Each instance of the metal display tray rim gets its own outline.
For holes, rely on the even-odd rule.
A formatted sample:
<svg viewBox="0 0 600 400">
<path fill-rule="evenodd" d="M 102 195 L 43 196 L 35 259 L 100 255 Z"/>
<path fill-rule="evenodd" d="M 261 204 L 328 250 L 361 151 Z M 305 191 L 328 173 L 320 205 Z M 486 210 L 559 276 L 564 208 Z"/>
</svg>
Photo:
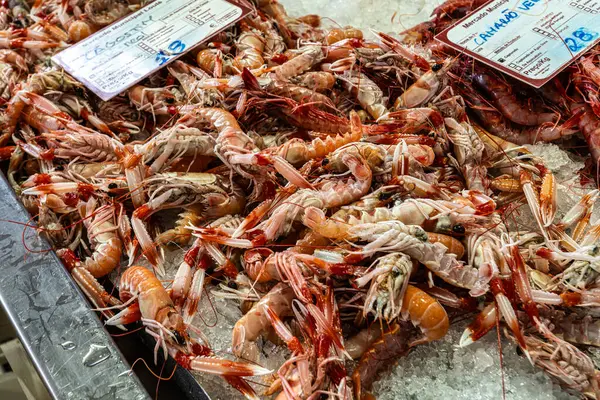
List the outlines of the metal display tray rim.
<svg viewBox="0 0 600 400">
<path fill-rule="evenodd" d="M 0 173 L 0 257 L 2 261 L 0 277 L 0 300 L 27 353 L 52 397 L 59 399 L 151 399 L 136 375 L 128 373 L 130 367 L 118 347 L 67 272 L 47 241 L 25 225 L 31 224 L 31 218 L 8 183 L 3 173 Z"/>
</svg>

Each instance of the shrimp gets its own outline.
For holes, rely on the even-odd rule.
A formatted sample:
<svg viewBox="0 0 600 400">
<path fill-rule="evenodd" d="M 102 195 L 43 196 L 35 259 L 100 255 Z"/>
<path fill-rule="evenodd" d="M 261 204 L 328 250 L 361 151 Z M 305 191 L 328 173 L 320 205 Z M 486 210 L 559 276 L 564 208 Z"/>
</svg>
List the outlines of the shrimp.
<svg viewBox="0 0 600 400">
<path fill-rule="evenodd" d="M 365 195 L 371 186 L 372 173 L 365 160 L 350 154 L 345 154 L 342 158 L 342 162 L 348 167 L 355 179 L 350 179 L 347 183 L 330 180 L 323 182 L 316 186 L 316 190 L 304 189 L 291 196 L 286 202 L 272 211 L 268 219 L 256 227 L 256 231 L 262 231 L 268 240 L 273 240 L 281 235 L 288 233 L 291 228 L 291 222 L 302 219 L 303 213 L 307 206 L 314 206 L 321 209 L 335 207 L 347 204 Z"/>
<path fill-rule="evenodd" d="M 242 20 L 241 27 L 242 32 L 237 40 L 236 45 L 238 53 L 231 64 L 241 72 L 244 68 L 253 69 L 259 68 L 264 64 L 264 60 L 262 56 L 265 46 L 264 40 L 258 33 L 254 31 Z"/>
<path fill-rule="evenodd" d="M 185 254 L 174 277 L 171 295 L 177 309 L 182 310 L 184 319 L 187 323 L 191 321 L 197 309 L 203 288 L 205 274 L 205 270 L 209 265 L 208 254 L 215 260 L 226 276 L 233 276 L 238 273 L 235 265 L 222 254 L 218 248 L 211 243 L 205 243 L 198 238 Z M 207 225 L 210 228 L 217 228 L 221 230 L 237 228 L 241 222 L 241 218 L 227 214 L 226 216 L 219 218 Z M 202 218 L 202 214 L 194 213 L 199 223 Z"/>
<path fill-rule="evenodd" d="M 472 89 L 462 88 L 461 92 L 467 97 L 471 107 L 470 109 L 476 114 L 479 120 L 487 130 L 502 139 L 517 144 L 534 144 L 538 142 L 548 142 L 557 140 L 575 134 L 578 130 L 574 127 L 581 119 L 577 116 L 565 121 L 561 126 L 556 122 L 546 122 L 533 126 L 516 126 L 505 120 L 504 115 L 494 107 L 486 102 L 481 96 Z M 473 125 L 474 130 L 479 128 L 475 125 Z M 524 112 L 520 108 L 518 112 Z"/>
<path fill-rule="evenodd" d="M 86 38 L 96 31 L 95 27 L 87 21 L 83 20 L 76 20 L 71 23 L 68 29 L 68 38 L 71 43 L 76 43 Z"/>
<path fill-rule="evenodd" d="M 199 345 L 188 333 L 188 327 L 181 316 L 177 311 L 168 293 L 156 276 L 149 270 L 140 266 L 131 266 L 121 276 L 119 287 L 119 297 L 126 304 L 135 302 L 107 321 L 107 325 L 119 325 L 141 320 L 149 334 L 156 340 L 155 355 L 155 364 L 157 351 L 162 345 L 165 355 L 169 354 L 173 356 L 179 365 L 187 369 L 228 377 L 240 377 L 270 374 L 271 371 L 257 365 L 243 362 L 224 360 L 212 356 L 212 351 L 205 346 Z"/>
<path fill-rule="evenodd" d="M 53 93 L 52 99 L 58 103 L 60 107 L 64 108 L 67 112 L 75 118 L 80 118 L 88 122 L 96 129 L 104 134 L 115 137 L 113 133 L 106 123 L 99 118 L 92 109 L 90 104 L 85 100 L 81 99 L 78 95 L 60 93 L 55 96 Z"/>
<path fill-rule="evenodd" d="M 0 37 L 0 48 L 5 49 L 18 49 L 22 48 L 29 49 L 35 49 L 39 50 L 56 48 L 62 46 L 61 43 L 48 41 L 29 40 L 26 38 L 14 38 Z"/>
<path fill-rule="evenodd" d="M 555 114 L 551 113 L 543 113 L 537 112 L 521 101 L 517 97 L 512 91 L 511 86 L 490 72 L 480 70 L 473 73 L 473 83 L 487 94 L 504 117 L 520 125 L 533 126 L 537 126 L 547 123 L 553 123 L 557 119 Z"/>
<path fill-rule="evenodd" d="M 326 108 L 335 109 L 334 105 L 329 97 L 310 89 L 300 86 L 296 86 L 289 83 L 276 80 L 269 80 L 269 83 L 266 85 L 264 90 L 275 95 L 289 98 L 300 103 L 312 103 L 320 109 L 328 109 Z"/>
<path fill-rule="evenodd" d="M 446 74 L 452 65 L 451 61 L 447 60 L 442 63 L 433 65 L 430 70 L 429 70 L 422 75 L 407 89 L 397 98 L 394 104 L 394 109 L 409 108 L 413 108 L 418 107 L 426 103 L 434 97 L 443 83 Z"/>
<path fill-rule="evenodd" d="M 382 116 L 379 125 L 372 125 L 367 128 L 367 132 L 371 135 L 383 134 L 397 132 L 408 134 L 416 134 L 422 131 L 431 131 L 438 132 L 444 125 L 444 119 L 440 113 L 432 108 L 423 107 L 419 108 L 404 109 L 391 112 Z"/>
<path fill-rule="evenodd" d="M 536 336 L 526 336 L 526 342 L 527 346 L 530 350 L 530 354 L 534 365 L 543 370 L 556 380 L 560 384 L 565 387 L 579 392 L 584 393 L 593 398 L 597 398 L 600 394 L 598 386 L 598 371 L 590 357 L 574 346 L 557 338 L 549 342 L 543 340 Z"/>
<path fill-rule="evenodd" d="M 409 323 L 400 321 L 392 323 L 389 328 L 384 331 L 379 339 L 372 344 L 371 346 L 362 356 L 352 375 L 352 380 L 354 384 L 355 397 L 358 399 L 364 399 L 367 395 L 366 391 L 370 390 L 372 385 L 376 380 L 379 373 L 388 366 L 391 360 L 395 360 L 408 353 L 410 349 L 409 342 L 411 334 L 411 327 Z"/>
<path fill-rule="evenodd" d="M 323 52 L 320 46 L 310 45 L 311 46 L 306 46 L 298 50 L 299 54 L 290 60 L 275 68 L 275 73 L 276 77 L 281 80 L 288 80 L 312 68 L 316 64 L 323 60 L 324 58 Z"/>
<path fill-rule="evenodd" d="M 571 343 L 589 345 L 598 347 L 600 344 L 600 322 L 597 318 L 587 315 L 583 316 L 576 312 L 567 314 L 566 312 L 561 310 L 548 308 L 540 308 L 540 314 L 544 319 L 548 319 L 552 323 L 554 332 L 565 340 Z"/>
<path fill-rule="evenodd" d="M 591 110 L 589 106 L 583 106 L 584 113 L 582 113 L 578 124 L 588 145 L 589 150 L 592 156 L 593 161 L 596 166 L 600 165 L 600 119 Z"/>
<path fill-rule="evenodd" d="M 498 134 L 504 139 L 510 141 L 516 144 L 534 144 L 540 142 L 549 142 L 558 140 L 572 135 L 578 132 L 578 129 L 572 127 L 578 121 L 576 120 L 568 121 L 561 125 L 557 125 L 551 122 L 543 123 L 538 126 L 526 127 L 520 130 L 516 129 L 508 129 L 502 134 Z"/>
<path fill-rule="evenodd" d="M 326 34 L 324 42 L 330 45 L 345 39 L 363 39 L 363 32 L 360 30 L 349 26 L 342 28 L 333 28 Z"/>
<path fill-rule="evenodd" d="M 451 118 L 445 118 L 445 124 L 448 129 L 448 137 L 453 144 L 456 161 L 456 167 L 460 169 L 465 179 L 467 187 L 472 190 L 477 190 L 482 193 L 486 193 L 487 181 L 487 168 L 481 165 L 483 154 L 485 147 L 483 142 L 471 126 L 467 123 L 460 124 L 455 120 Z"/>
<path fill-rule="evenodd" d="M 204 83 L 211 77 L 201 69 L 190 65 L 178 60 L 177 60 L 167 66 L 170 74 L 178 81 L 186 95 L 186 100 L 193 104 L 199 104 L 205 106 L 213 106 L 217 104 L 222 100 L 223 94 L 217 89 L 204 86 Z"/>
<path fill-rule="evenodd" d="M 10 100 L 3 116 L 4 128 L 0 143 L 4 143 L 16 128 L 22 116 L 28 124 L 34 128 L 44 132 L 61 129 L 64 127 L 64 123 L 71 120 L 68 114 L 64 113 L 52 102 L 32 91 L 26 90 L 19 90 Z"/>
<path fill-rule="evenodd" d="M 220 79 L 223 67 L 221 59 L 221 51 L 213 48 L 203 49 L 204 50 L 199 51 L 196 57 L 196 62 L 201 69 L 212 76 Z"/>
<path fill-rule="evenodd" d="M 176 125 L 161 132 L 142 145 L 134 145 L 134 152 L 142 156 L 141 162 L 144 164 L 150 164 L 149 174 L 159 173 L 173 164 L 174 161 L 182 157 L 215 156 L 214 149 L 215 140 L 210 134 L 203 132 L 199 129 L 182 125 Z"/>
<path fill-rule="evenodd" d="M 413 264 L 410 258 L 402 253 L 392 253 L 381 257 L 373 264 L 372 269 L 361 277 L 355 280 L 357 286 L 362 287 L 369 283 L 370 285 L 364 301 L 364 315 L 371 313 L 375 315 L 375 318 L 389 321 L 398 317 L 404 308 L 403 302 L 404 294 L 408 285 L 408 280 L 413 268 Z"/>
<path fill-rule="evenodd" d="M 322 158 L 349 143 L 358 142 L 362 139 L 362 128 L 358 114 L 353 111 L 350 114 L 351 132 L 343 135 L 327 136 L 324 140 L 317 138 L 308 143 L 300 139 L 292 139 L 288 141 L 274 150 L 270 149 L 264 150 L 267 152 L 272 152 L 282 157 L 293 165 L 301 165 L 312 159 Z"/>
<path fill-rule="evenodd" d="M 345 210 L 343 209 L 335 214 L 330 218 L 325 218 L 325 214 L 320 210 L 311 207 L 306 209 L 303 223 L 314 232 L 328 238 L 339 240 L 349 239 L 349 228 L 354 225 L 368 223 L 374 223 L 392 220 L 397 220 L 407 225 L 417 225 L 432 231 L 426 233 L 430 242 L 439 242 L 447 248 L 450 253 L 456 254 L 457 258 L 461 258 L 465 251 L 464 246 L 457 240 L 448 235 L 465 229 L 460 223 L 461 217 L 456 215 L 448 218 L 438 214 L 439 210 L 422 201 L 414 200 L 395 204 L 392 208 L 382 207 L 376 207 L 361 209 L 357 208 Z M 462 219 L 466 222 L 469 217 L 465 215 Z M 478 224 L 484 226 L 482 221 Z"/>
<path fill-rule="evenodd" d="M 312 131 L 333 134 L 339 134 L 348 132 L 350 127 L 347 119 L 318 109 L 315 105 L 309 104 L 301 104 L 292 100 L 288 100 L 284 106 L 283 111 L 286 115 L 288 120 L 292 125 Z"/>
<path fill-rule="evenodd" d="M 71 159 L 77 157 L 83 161 L 90 162 L 113 162 L 117 160 L 117 156 L 114 151 L 122 146 L 119 142 L 105 135 L 92 131 L 68 129 L 57 131 L 52 131 L 47 133 L 43 133 L 41 137 L 45 138 L 49 148 L 53 150 L 55 157 L 63 159 Z"/>
<path fill-rule="evenodd" d="M 420 70 L 424 71 L 428 71 L 432 69 L 429 63 L 425 58 L 414 52 L 414 48 L 412 49 L 404 45 L 400 42 L 394 38 L 382 32 L 378 32 L 377 35 L 382 39 L 382 43 L 385 47 L 391 49 L 395 53 L 417 66 Z"/>
<path fill-rule="evenodd" d="M 353 71 L 345 71 L 344 74 L 337 77 L 345 83 L 346 89 L 354 95 L 361 106 L 364 109 L 376 120 L 378 119 L 388 112 L 388 111 L 384 104 L 384 95 L 380 88 L 371 80 L 365 75 L 359 72 Z"/>
<path fill-rule="evenodd" d="M 175 223 L 175 227 L 159 234 L 156 239 L 156 243 L 161 244 L 175 243 L 180 245 L 184 245 L 188 243 L 192 237 L 191 230 L 187 227 L 191 225 L 194 226 L 199 224 L 203 219 L 202 210 L 197 210 L 192 206 L 181 213 Z"/>
<path fill-rule="evenodd" d="M 280 318 L 284 318 L 292 314 L 292 301 L 294 298 L 294 291 L 287 285 L 280 283 L 274 287 L 253 306 L 241 319 L 237 321 L 233 329 L 232 336 L 232 346 L 233 352 L 236 356 L 251 360 L 257 360 L 259 353 L 258 347 L 255 342 L 260 336 L 264 334 L 271 325 L 270 321 L 267 315 L 266 306 Z"/>
<path fill-rule="evenodd" d="M 119 1 L 103 0 L 92 0 L 86 2 L 84 7 L 86 15 L 90 22 L 97 26 L 102 27 L 112 24 L 115 21 L 128 14 L 129 10 L 127 4 Z"/>
<path fill-rule="evenodd" d="M 119 264 L 122 253 L 122 244 L 117 231 L 117 225 L 114 205 L 103 205 L 98 208 L 98 202 L 92 197 L 86 202 L 82 202 L 77 206 L 87 232 L 93 251 L 91 256 L 82 261 L 71 249 L 67 248 L 57 250 L 57 254 L 71 274 L 74 280 L 94 305 L 99 308 L 105 308 L 107 304 L 116 305 L 96 279 L 107 275 L 115 269 Z"/>
<path fill-rule="evenodd" d="M 23 72 L 27 72 L 29 69 L 27 63 L 23 57 L 13 50 L 8 50 L 2 49 L 4 50 L 0 50 L 0 63 L 6 63 L 12 65 L 16 67 Z"/>
<path fill-rule="evenodd" d="M 383 205 L 387 202 L 381 198 L 388 195 L 385 189 L 380 189 L 346 206 L 335 212 L 328 221 L 344 221 L 352 216 L 354 210 L 357 209 L 365 213 L 373 210 L 379 206 Z M 290 249 L 297 253 L 307 253 L 312 254 L 316 246 L 329 244 L 329 240 L 324 236 L 319 234 L 316 229 L 310 229 L 303 238 L 298 241 L 296 246 Z M 306 213 L 303 222 L 307 218 Z M 323 220 L 325 220 L 324 215 L 323 216 Z"/>
<path fill-rule="evenodd" d="M 440 305 L 438 301 L 423 291 L 411 285 L 407 285 L 402 304 L 402 314 L 404 318 L 409 317 L 414 326 L 418 326 L 424 335 L 422 338 L 414 340 L 408 345 L 411 347 L 420 344 L 440 339 L 445 336 L 449 328 L 449 320 L 445 309 Z"/>
<path fill-rule="evenodd" d="M 347 144 L 357 142 L 362 139 L 362 132 L 355 132 L 342 135 L 330 136 L 326 136 L 325 141 L 318 137 L 309 143 L 299 139 L 292 139 L 280 146 L 275 150 L 268 149 L 267 151 L 274 152 L 288 161 L 291 165 L 302 165 L 310 160 L 322 158 L 326 156 L 337 149 L 342 147 Z"/>
<path fill-rule="evenodd" d="M 134 85 L 127 93 L 129 98 L 138 111 L 150 112 L 153 117 L 164 115 L 173 115 L 174 108 L 172 108 L 176 101 L 174 94 L 166 88 L 150 88 L 140 85 Z"/>
<path fill-rule="evenodd" d="M 17 85 L 24 77 L 28 69 L 26 62 L 19 54 L 11 50 L 0 50 L 0 98 L 6 101 L 10 100 Z"/>
<path fill-rule="evenodd" d="M 332 89 L 335 83 L 336 79 L 332 73 L 323 71 L 310 71 L 312 72 L 307 72 L 294 78 L 294 81 L 298 84 L 320 93 L 328 91 Z"/>
<path fill-rule="evenodd" d="M 277 30 L 273 21 L 267 18 L 263 15 L 251 16 L 253 15 L 248 15 L 245 20 L 246 23 L 262 33 L 264 44 L 263 57 L 270 60 L 275 58 L 285 51 L 286 47 L 283 39 Z"/>
<path fill-rule="evenodd" d="M 315 185 L 315 189 L 301 189 L 287 197 L 261 209 L 259 215 L 250 215 L 247 219 L 234 234 L 234 238 L 228 238 L 211 231 L 200 228 L 195 229 L 195 235 L 205 240 L 236 247 L 247 248 L 253 248 L 258 242 L 275 240 L 283 235 L 289 234 L 295 221 L 301 221 L 306 207 L 313 206 L 320 209 L 325 208 L 337 207 L 351 202 L 365 195 L 371 186 L 372 176 L 371 170 L 363 158 L 350 154 L 342 154 L 342 161 L 349 169 L 354 178 L 350 178 L 347 182 L 335 180 L 326 180 Z M 247 227 L 253 222 L 260 219 L 265 213 L 269 214 L 268 218 L 246 233 L 254 239 L 236 239 L 246 232 Z"/>
<path fill-rule="evenodd" d="M 273 18 L 277 24 L 277 28 L 284 40 L 288 47 L 293 48 L 295 44 L 295 39 L 292 32 L 288 27 L 288 23 L 291 19 L 287 14 L 284 7 L 276 0 L 258 0 L 258 7 L 266 14 Z"/>
<path fill-rule="evenodd" d="M 218 175 L 202 173 L 190 173 L 183 175 L 173 173 L 157 174 L 145 180 L 143 185 L 148 189 L 149 198 L 148 202 L 136 208 L 132 216 L 131 224 L 136 237 L 145 256 L 153 266 L 157 268 L 159 272 L 164 274 L 163 258 L 158 254 L 155 244 L 146 230 L 144 222 L 153 214 L 161 210 L 172 208 L 186 208 L 193 207 L 206 218 L 214 218 L 229 214 L 235 214 L 241 211 L 245 203 L 241 190 L 238 186 Z"/>
<path fill-rule="evenodd" d="M 117 267 L 122 253 L 122 244 L 119 236 L 118 238 L 114 207 L 110 206 L 102 206 L 98 208 L 97 201 L 92 197 L 86 202 L 79 205 L 79 211 L 82 218 L 90 239 L 94 253 L 83 262 L 76 262 L 68 265 L 68 269 L 84 267 L 90 274 L 96 278 L 104 276 L 111 272 Z"/>
<path fill-rule="evenodd" d="M 583 69 L 584 73 L 597 85 L 600 86 L 600 68 L 594 64 L 594 59 L 595 55 L 591 55 L 593 56 L 582 57 L 579 63 Z"/>
<path fill-rule="evenodd" d="M 489 278 L 482 276 L 476 268 L 464 265 L 457 261 L 455 254 L 448 254 L 446 247 L 440 244 L 429 242 L 427 234 L 421 227 L 413 225 L 406 225 L 399 221 L 384 221 L 376 223 L 367 223 L 350 226 L 346 232 L 347 238 L 351 240 L 368 241 L 359 251 L 350 252 L 349 257 L 358 256 L 369 256 L 381 251 L 401 251 L 423 263 L 436 275 L 454 285 L 470 289 L 473 296 L 480 295 L 488 290 L 487 282 Z"/>
<path fill-rule="evenodd" d="M 195 108 L 178 122 L 189 124 L 194 123 L 207 123 L 217 130 L 215 153 L 223 163 L 244 177 L 255 180 L 266 179 L 260 167 L 261 163 L 271 164 L 284 176 L 299 186 L 311 186 L 288 162 L 278 156 L 268 157 L 257 157 L 259 149 L 250 137 L 242 131 L 233 115 L 225 110 L 216 108 Z"/>
</svg>

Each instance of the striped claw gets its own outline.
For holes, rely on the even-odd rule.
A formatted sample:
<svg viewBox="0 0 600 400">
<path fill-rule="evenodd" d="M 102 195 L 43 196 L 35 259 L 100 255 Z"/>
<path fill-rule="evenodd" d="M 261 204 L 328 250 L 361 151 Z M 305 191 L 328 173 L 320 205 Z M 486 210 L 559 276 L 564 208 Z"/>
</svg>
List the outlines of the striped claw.
<svg viewBox="0 0 600 400">
<path fill-rule="evenodd" d="M 90 186 L 93 191 L 93 186 L 91 185 L 74 182 L 57 182 L 55 183 L 41 184 L 24 190 L 22 193 L 24 195 L 38 195 L 36 196 L 52 193 L 57 194 L 61 194 L 77 192 L 79 191 L 82 185 Z"/>
<path fill-rule="evenodd" d="M 279 317 L 275 311 L 267 303 L 263 306 L 265 313 L 266 311 L 265 315 L 273 327 L 277 335 L 285 342 L 289 349 L 291 351 L 295 354 L 303 354 L 304 350 L 298 338 L 294 336 L 291 332 Z"/>
<path fill-rule="evenodd" d="M 109 318 L 105 323 L 107 325 L 117 326 L 130 324 L 140 320 L 142 316 L 141 313 L 140 308 L 138 303 L 135 303 L 125 308 L 115 315 Z"/>
<path fill-rule="evenodd" d="M 543 178 L 540 193 L 540 212 L 542 221 L 545 227 L 548 227 L 553 221 L 557 211 L 556 194 L 557 187 L 556 186 L 556 182 L 553 174 L 548 171 Z"/>
<path fill-rule="evenodd" d="M 260 400 L 259 396 L 256 394 L 254 390 L 243 378 L 235 376 L 224 376 L 223 379 L 227 381 L 230 385 L 243 394 L 246 399 L 251 400 Z"/>
<path fill-rule="evenodd" d="M 233 238 L 219 229 L 209 228 L 203 228 L 193 227 L 193 235 L 203 241 L 208 242 L 215 243 L 232 247 L 245 249 L 249 249 L 265 244 L 264 235 L 257 235 L 253 240 Z"/>
<path fill-rule="evenodd" d="M 461 337 L 459 343 L 459 347 L 465 347 L 473 343 L 478 340 L 490 331 L 493 327 L 495 325 L 497 313 L 495 303 L 490 303 L 482 310 L 471 324 L 466 328 Z"/>
<path fill-rule="evenodd" d="M 273 371 L 255 364 L 240 362 L 209 357 L 202 357 L 198 356 L 187 360 L 181 359 L 177 360 L 180 364 L 187 369 L 207 373 L 224 376 L 235 376 L 239 377 L 256 376 L 271 374 Z"/>
<path fill-rule="evenodd" d="M 135 211 L 131 221 L 131 225 L 140 246 L 142 253 L 148 261 L 156 270 L 161 277 L 165 274 L 164 263 L 163 257 L 159 253 L 157 247 L 146 229 L 144 222 L 137 216 L 136 212 L 143 208 L 141 207 Z"/>
</svg>

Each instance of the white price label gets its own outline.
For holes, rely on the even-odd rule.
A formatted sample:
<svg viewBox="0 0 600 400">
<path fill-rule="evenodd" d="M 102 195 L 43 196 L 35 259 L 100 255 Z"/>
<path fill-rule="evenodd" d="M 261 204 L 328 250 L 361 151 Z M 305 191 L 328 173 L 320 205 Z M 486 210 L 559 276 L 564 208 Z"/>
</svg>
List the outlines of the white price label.
<svg viewBox="0 0 600 400">
<path fill-rule="evenodd" d="M 489 65 L 507 74 L 538 88 L 550 80 L 576 58 L 596 44 L 600 39 L 600 0 L 493 0 L 478 9 L 462 20 L 438 35 L 436 39 Z"/>
<path fill-rule="evenodd" d="M 138 11 L 118 21 L 80 42 L 55 55 L 52 60 L 85 85 L 102 99 L 107 101 L 205 40 L 248 14 L 250 10 L 223 0 L 157 0 Z"/>
</svg>

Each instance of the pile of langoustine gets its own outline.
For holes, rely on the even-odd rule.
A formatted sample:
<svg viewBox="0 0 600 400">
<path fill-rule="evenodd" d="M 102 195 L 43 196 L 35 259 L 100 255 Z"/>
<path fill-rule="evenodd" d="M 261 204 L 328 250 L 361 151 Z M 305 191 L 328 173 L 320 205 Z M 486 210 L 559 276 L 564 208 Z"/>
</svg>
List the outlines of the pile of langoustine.
<svg viewBox="0 0 600 400">
<path fill-rule="evenodd" d="M 2 112 L 1 158 L 7 162 L 6 177 L 81 289 L 112 325 L 122 326 L 139 320 L 156 340 L 156 350 L 169 354 L 184 368 L 219 375 L 250 399 L 257 396 L 245 377 L 267 374 L 268 389 L 262 395 L 279 394 L 279 398 L 368 398 L 372 383 L 392 358 L 408 356 L 411 348 L 444 337 L 453 317 L 472 311 L 474 318 L 458 344 L 466 346 L 498 326 L 532 362 L 568 389 L 598 399 L 598 372 L 588 355 L 575 345 L 599 345 L 598 322 L 593 313 L 600 302 L 600 225 L 589 222 L 598 191 L 591 191 L 560 219 L 557 215 L 555 178 L 522 144 L 543 141 L 586 140 L 595 164 L 600 153 L 600 109 L 597 98 L 600 76 L 596 51 L 589 52 L 539 91 L 526 87 L 433 41 L 433 35 L 478 6 L 480 1 L 449 0 L 435 10 L 432 19 L 394 38 L 380 32 L 372 42 L 354 27 L 322 29 L 318 15 L 291 18 L 275 0 L 247 3 L 255 12 L 111 101 L 102 101 L 49 61 L 52 55 L 142 6 L 141 1 L 3 1 L 0 10 L 0 53 Z M 221 295 L 238 298 L 246 312 L 233 329 L 232 346 L 236 361 L 216 357 L 201 328 L 190 325 L 208 277 L 219 284 Z M 262 337 L 288 347 L 290 358 L 273 373 L 256 363 Z M 176 245 L 187 250 L 173 282 L 164 282 L 164 248 Z M 530 230 L 511 230 L 505 215 L 519 204 L 526 204 L 533 214 Z M 98 281 L 121 265 L 118 296 L 108 293 Z M 182 212 L 168 227 L 156 222 L 170 215 L 166 209 Z M 151 267 L 134 266 L 143 257 Z M 346 360 L 359 359 L 352 372 Z"/>
</svg>

